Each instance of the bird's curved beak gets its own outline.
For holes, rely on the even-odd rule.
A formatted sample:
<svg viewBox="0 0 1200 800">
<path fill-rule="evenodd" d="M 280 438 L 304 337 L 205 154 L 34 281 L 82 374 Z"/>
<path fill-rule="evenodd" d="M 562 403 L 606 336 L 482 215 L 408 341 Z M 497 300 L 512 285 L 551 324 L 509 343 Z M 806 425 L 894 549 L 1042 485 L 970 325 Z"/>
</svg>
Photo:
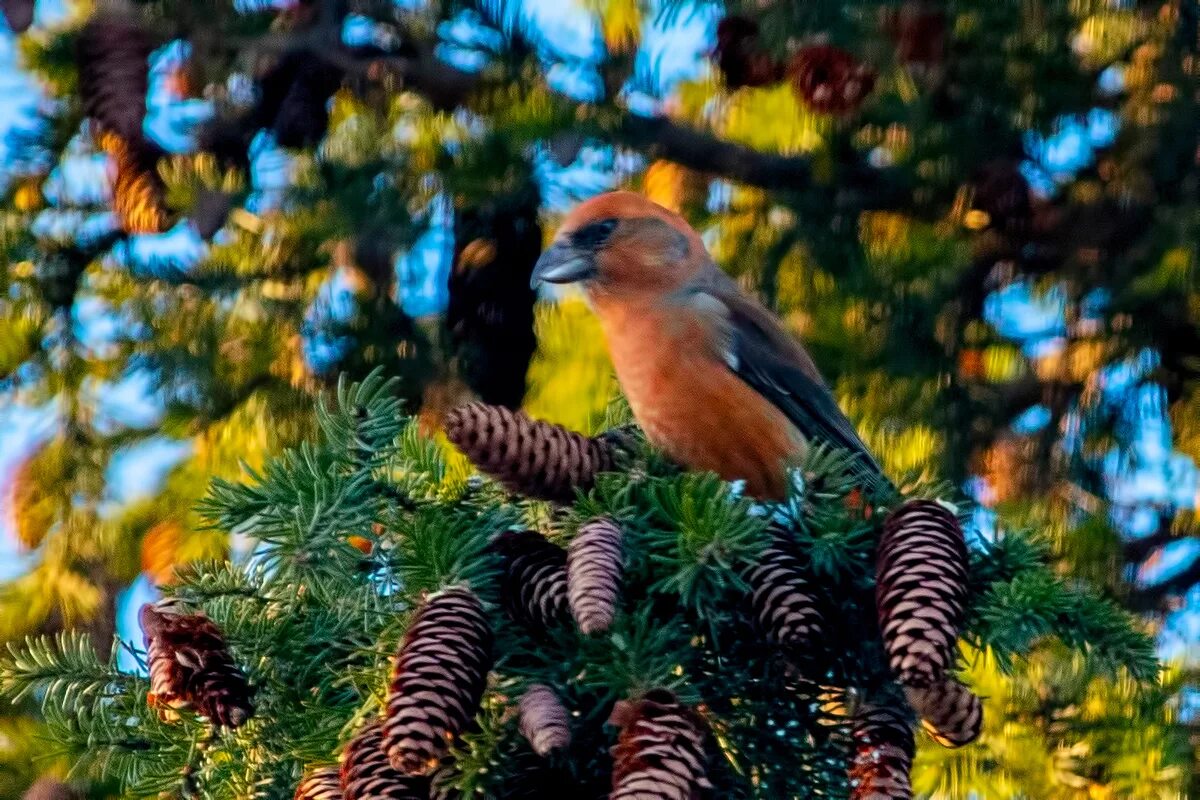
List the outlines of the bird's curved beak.
<svg viewBox="0 0 1200 800">
<path fill-rule="evenodd" d="M 585 280 L 595 276 L 597 272 L 592 253 L 574 246 L 566 242 L 556 242 L 543 252 L 534 266 L 530 282 L 531 288 L 537 288 L 540 283 L 567 284 Z"/>
</svg>

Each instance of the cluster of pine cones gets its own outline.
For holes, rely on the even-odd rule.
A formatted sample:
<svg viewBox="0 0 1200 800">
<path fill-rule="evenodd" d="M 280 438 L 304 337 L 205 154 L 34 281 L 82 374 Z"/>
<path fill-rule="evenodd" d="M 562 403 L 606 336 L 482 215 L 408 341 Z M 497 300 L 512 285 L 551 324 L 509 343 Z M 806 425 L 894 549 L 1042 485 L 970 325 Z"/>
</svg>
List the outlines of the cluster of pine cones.
<svg viewBox="0 0 1200 800">
<path fill-rule="evenodd" d="M 967 581 L 967 552 L 961 525 L 953 512 L 937 502 L 913 499 L 889 515 L 877 549 L 877 611 L 888 660 L 912 709 L 935 740 L 944 746 L 957 747 L 975 740 L 982 730 L 982 708 L 979 699 L 953 677 L 958 636 L 963 623 Z M 602 632 L 611 623 L 619 588 L 621 563 L 620 528 L 609 519 L 587 522 L 565 552 L 536 532 L 505 533 L 494 544 L 505 562 L 505 598 L 513 617 L 538 626 L 556 624 L 570 613 L 584 633 Z M 478 467 L 514 493 L 551 500 L 564 500 L 593 486 L 597 475 L 621 462 L 624 453 L 611 437 L 588 437 L 502 408 L 475 404 L 454 410 L 448 417 L 447 435 Z M 745 576 L 754 613 L 764 637 L 799 668 L 807 664 L 827 631 L 816 591 L 805 576 L 804 561 L 784 530 L 772 530 L 772 541 Z M 854 751 L 850 772 L 855 800 L 912 797 L 909 776 L 914 744 L 906 710 L 866 704 L 855 712 L 852 727 Z M 680 753 L 671 775 L 688 775 L 692 789 L 704 786 L 703 770 L 691 771 L 689 758 Z M 668 775 L 655 776 L 646 797 L 675 797 Z M 539 686 L 535 708 L 552 707 L 553 691 Z M 621 775 L 622 751 L 618 744 L 615 779 Z M 546 711 L 543 719 L 566 719 L 561 713 Z M 527 730 L 558 730 L 547 723 Z M 698 730 L 704 729 L 698 717 L 691 717 Z M 649 695 L 640 702 L 654 704 Z"/>
<path fill-rule="evenodd" d="M 913 796 L 909 778 L 914 745 L 910 713 L 915 712 L 935 740 L 953 748 L 979 736 L 983 716 L 978 698 L 952 676 L 966 599 L 967 551 L 957 516 L 940 503 L 913 499 L 889 514 L 878 546 L 876 596 L 881 633 L 889 664 L 911 705 L 862 703 L 850 720 L 851 761 L 848 767 L 853 800 L 897 800 Z M 340 765 L 315 766 L 300 783 L 296 798 L 359 800 L 429 798 L 431 780 L 479 710 L 493 661 L 493 630 L 483 603 L 469 587 L 455 585 L 429 596 L 418 610 L 396 655 L 385 707 L 379 718 L 366 721 L 343 751 Z M 501 596 L 506 613 L 517 622 L 537 629 L 572 624 L 587 636 L 605 632 L 613 622 L 620 600 L 624 559 L 621 526 L 606 516 L 585 522 L 565 549 L 533 531 L 503 531 L 491 547 L 502 565 Z M 481 467 L 511 489 L 532 496 L 565 499 L 568 489 L 584 489 L 624 457 L 612 438 L 588 438 L 506 409 L 476 404 L 451 412 L 449 436 Z M 188 707 L 220 726 L 237 727 L 253 714 L 250 691 L 219 630 L 201 614 L 187 614 L 171 601 L 142 609 L 151 677 L 151 701 L 166 717 Z M 700 711 L 683 704 L 668 690 L 656 689 L 616 704 L 609 722 L 620 730 L 614 751 L 611 798 L 695 798 L 710 786 L 707 774 L 709 729 Z M 745 575 L 761 635 L 801 670 L 824 636 L 827 623 L 799 552 L 783 530 L 773 530 L 771 543 Z M 517 698 L 518 729 L 539 757 L 571 748 L 571 714 L 554 687 L 533 682 Z"/>
</svg>

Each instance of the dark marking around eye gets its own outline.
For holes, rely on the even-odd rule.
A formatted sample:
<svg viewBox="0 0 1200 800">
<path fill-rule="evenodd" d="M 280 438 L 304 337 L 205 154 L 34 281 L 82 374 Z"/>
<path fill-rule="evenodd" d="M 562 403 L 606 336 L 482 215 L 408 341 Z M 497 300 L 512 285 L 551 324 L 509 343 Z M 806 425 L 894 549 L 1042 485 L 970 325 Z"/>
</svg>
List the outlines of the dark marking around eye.
<svg viewBox="0 0 1200 800">
<path fill-rule="evenodd" d="M 585 249 L 595 249 L 603 245 L 617 226 L 618 222 L 615 218 L 607 218 L 582 226 L 571 234 L 571 241 L 574 246 Z"/>
</svg>

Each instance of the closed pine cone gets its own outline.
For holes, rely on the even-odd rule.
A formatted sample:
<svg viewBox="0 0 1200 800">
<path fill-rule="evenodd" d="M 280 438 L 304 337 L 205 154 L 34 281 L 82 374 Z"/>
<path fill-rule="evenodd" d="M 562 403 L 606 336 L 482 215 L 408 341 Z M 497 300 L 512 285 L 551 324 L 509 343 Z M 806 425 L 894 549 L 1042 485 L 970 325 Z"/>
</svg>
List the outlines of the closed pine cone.
<svg viewBox="0 0 1200 800">
<path fill-rule="evenodd" d="M 776 532 L 772 541 L 745 575 L 751 590 L 751 599 L 756 618 L 768 641 L 780 647 L 792 660 L 801 661 L 810 659 L 812 646 L 822 637 L 823 617 L 818 606 L 813 587 L 806 578 L 802 563 L 787 540 Z"/>
<path fill-rule="evenodd" d="M 505 531 L 494 540 L 493 547 L 500 555 L 504 562 L 501 591 L 506 607 L 515 618 L 538 628 L 545 628 L 564 622 L 569 614 L 567 594 L 567 553 L 536 531 Z"/>
<path fill-rule="evenodd" d="M 937 502 L 915 499 L 906 503 L 889 515 L 878 546 L 876 597 L 881 633 L 891 666 L 903 686 L 928 687 L 940 682 L 953 664 L 967 596 L 967 552 L 962 530 L 955 515 Z"/>
<path fill-rule="evenodd" d="M 571 611 L 583 633 L 589 635 L 606 631 L 614 619 L 621 586 L 623 567 L 622 531 L 615 521 L 607 517 L 600 517 L 583 524 L 567 548 L 567 585 Z"/>
<path fill-rule="evenodd" d="M 672 692 L 656 688 L 637 701 L 622 701 L 616 704 L 609 722 L 620 727 L 621 732 L 614 750 L 613 786 L 609 800 L 694 800 L 700 796 L 700 790 L 712 787 L 707 778 L 707 757 L 705 751 L 706 725 L 695 711 L 679 703 Z"/>
<path fill-rule="evenodd" d="M 482 605 L 474 593 L 463 587 L 454 587 L 431 596 L 414 617 L 396 658 L 386 708 L 384 739 L 389 761 L 401 773 L 412 776 L 426 775 L 435 769 L 454 738 L 463 732 L 472 721 L 481 701 L 491 663 L 492 632 Z"/>
<path fill-rule="evenodd" d="M 543 684 L 533 684 L 523 694 L 519 703 L 519 729 L 538 755 L 545 756 L 555 750 L 566 748 L 570 744 L 571 736 L 569 725 L 569 714 L 554 690 Z"/>
<path fill-rule="evenodd" d="M 363 726 L 348 744 L 342 754 L 339 777 L 342 797 L 346 800 L 426 800 L 430 795 L 429 781 L 425 778 L 405 776 L 392 767 L 383 748 L 383 730 L 381 722 L 373 720 Z"/>
<path fill-rule="evenodd" d="M 615 446 L 603 437 L 590 438 L 557 425 L 532 419 L 522 412 L 480 403 L 473 403 L 453 409 L 447 416 L 446 433 L 451 442 L 466 454 L 479 470 L 494 478 L 511 491 L 533 498 L 560 501 L 573 500 L 576 490 L 585 491 L 592 486 L 598 473 L 612 469 L 615 458 Z"/>
<path fill-rule="evenodd" d="M 851 786 L 850 800 L 912 800 L 912 790 L 910 777 L 914 746 L 912 729 L 899 713 L 889 708 L 866 705 L 856 715 L 852 729 L 854 748 L 849 774 Z"/>
<path fill-rule="evenodd" d="M 143 131 L 149 75 L 148 60 L 154 45 L 146 31 L 136 21 L 118 14 L 101 13 L 89 20 L 80 33 L 76 50 L 80 93 L 85 111 L 92 122 L 93 139 L 109 156 L 115 168 L 113 187 L 113 211 L 125 233 L 158 233 L 168 229 L 170 216 L 165 201 L 165 188 L 157 171 L 157 161 L 165 154 L 161 148 L 146 137 Z"/>
</svg>

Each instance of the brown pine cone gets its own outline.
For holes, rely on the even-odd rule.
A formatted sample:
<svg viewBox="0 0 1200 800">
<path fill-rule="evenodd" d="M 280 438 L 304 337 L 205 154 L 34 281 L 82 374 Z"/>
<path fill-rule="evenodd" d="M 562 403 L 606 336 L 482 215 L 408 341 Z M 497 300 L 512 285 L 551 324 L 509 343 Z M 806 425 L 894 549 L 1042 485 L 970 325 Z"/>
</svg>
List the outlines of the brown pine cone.
<svg viewBox="0 0 1200 800">
<path fill-rule="evenodd" d="M 154 45 L 145 29 L 132 19 L 119 14 L 101 13 L 89 20 L 80 33 L 76 49 L 80 94 L 86 114 L 92 121 L 93 139 L 110 157 L 115 167 L 113 190 L 113 211 L 125 233 L 159 233 L 169 228 L 170 215 L 165 202 L 165 188 L 157 171 L 157 162 L 164 154 L 161 148 L 146 137 L 143 131 L 149 75 L 148 60 Z"/>
<path fill-rule="evenodd" d="M 298 785 L 293 800 L 342 800 L 343 794 L 340 782 L 339 768 L 335 766 L 323 766 L 308 771 Z"/>
<path fill-rule="evenodd" d="M 15 34 L 24 33 L 32 24 L 35 8 L 35 0 L 1 0 L 0 9 L 10 30 Z"/>
<path fill-rule="evenodd" d="M 889 708 L 866 705 L 860 709 L 855 718 L 852 730 L 854 752 L 849 772 L 851 788 L 850 800 L 912 800 L 912 792 L 910 775 L 914 748 L 912 730 L 901 715 Z"/>
<path fill-rule="evenodd" d="M 739 15 L 731 15 L 722 19 L 717 27 L 716 36 L 715 60 L 728 88 L 734 89 L 746 86 L 753 87 L 764 86 L 779 82 L 784 76 L 783 65 L 763 49 L 759 40 L 759 26 L 756 21 Z"/>
<path fill-rule="evenodd" d="M 430 796 L 429 780 L 425 778 L 405 776 L 392 767 L 383 748 L 383 727 L 380 721 L 371 721 L 364 725 L 346 746 L 342 754 L 339 776 L 341 792 L 339 796 L 345 800 L 427 800 Z"/>
<path fill-rule="evenodd" d="M 567 592 L 567 553 L 536 531 L 506 531 L 495 538 L 492 546 L 504 562 L 504 572 L 501 579 L 501 593 L 506 607 L 513 617 L 536 628 L 543 629 L 563 623 L 569 615 Z"/>
<path fill-rule="evenodd" d="M 882 636 L 891 667 L 902 684 L 909 687 L 929 687 L 941 681 L 954 662 L 958 636 L 962 625 L 967 594 L 967 550 L 961 527 L 956 516 L 937 502 L 913 499 L 889 514 L 879 543 L 876 570 L 876 602 Z"/>
<path fill-rule="evenodd" d="M 85 113 L 103 129 L 134 145 L 144 143 L 143 123 L 146 113 L 146 99 L 149 82 L 149 57 L 155 46 L 145 29 L 132 18 L 114 13 L 100 13 L 89 20 L 80 32 L 76 46 L 78 70 L 78 89 Z"/>
<path fill-rule="evenodd" d="M 772 542 L 745 575 L 751 590 L 751 599 L 757 620 L 768 641 L 781 648 L 791 660 L 799 662 L 811 659 L 813 646 L 822 639 L 823 617 L 818 606 L 814 588 L 806 578 L 801 562 L 786 539 L 775 532 Z"/>
<path fill-rule="evenodd" d="M 187 614 L 174 599 L 143 606 L 139 614 L 147 649 L 150 681 L 149 705 L 159 708 L 164 719 L 172 719 L 178 709 L 194 709 L 217 726 L 236 727 L 245 722 L 253 713 L 249 687 L 243 673 L 234 663 L 223 635 L 214 623 L 201 613 Z"/>
<path fill-rule="evenodd" d="M 554 690 L 543 684 L 532 684 L 523 694 L 519 703 L 519 729 L 537 754 L 544 757 L 553 751 L 563 749 L 569 746 L 571 739 L 569 723 L 569 714 Z"/>
<path fill-rule="evenodd" d="M 857 109 L 874 88 L 876 77 L 874 70 L 856 60 L 854 56 L 841 49 L 827 45 L 804 47 L 789 62 L 787 72 L 796 93 L 805 104 L 817 112 L 829 114 L 847 114 Z"/>
<path fill-rule="evenodd" d="M 622 728 L 613 752 L 614 760 L 611 800 L 687 800 L 698 797 L 701 789 L 712 788 L 707 778 L 707 758 L 705 750 L 706 725 L 695 711 L 679 703 L 672 692 L 656 688 L 637 701 L 620 701 L 614 708 L 609 723 Z"/>
<path fill-rule="evenodd" d="M 109 131 L 102 131 L 98 138 L 99 145 L 111 158 L 115 166 L 115 177 L 112 188 L 113 198 L 113 209 L 123 231 L 130 234 L 149 233 L 160 233 L 170 226 L 170 213 L 165 200 L 165 187 L 157 171 L 158 152 L 153 148 L 137 149 L 119 136 Z"/>
<path fill-rule="evenodd" d="M 411 776 L 427 775 L 434 770 L 448 750 L 451 741 L 471 724 L 481 701 L 491 663 L 492 632 L 482 605 L 473 592 L 463 587 L 452 587 L 430 597 L 414 617 L 396 657 L 384 720 L 384 740 L 390 763 L 403 774 Z"/>
<path fill-rule="evenodd" d="M 945 747 L 953 748 L 962 746 L 974 741 L 981 733 L 983 721 L 983 710 L 981 700 L 961 683 L 951 678 L 927 688 L 906 688 L 906 694 L 910 704 L 922 719 L 922 724 L 936 742 Z"/>
<path fill-rule="evenodd" d="M 446 433 L 450 441 L 467 455 L 479 470 L 494 478 L 511 491 L 534 498 L 558 501 L 572 501 L 577 491 L 587 491 L 593 484 L 598 473 L 612 469 L 616 458 L 616 448 L 606 437 L 589 438 L 558 425 L 531 419 L 522 412 L 480 403 L 473 403 L 453 409 L 447 416 Z"/>
<path fill-rule="evenodd" d="M 624 565 L 621 528 L 611 518 L 601 517 L 589 521 L 583 525 L 567 547 L 567 586 L 571 611 L 583 634 L 590 635 L 606 631 L 614 619 L 621 586 Z"/>
</svg>

